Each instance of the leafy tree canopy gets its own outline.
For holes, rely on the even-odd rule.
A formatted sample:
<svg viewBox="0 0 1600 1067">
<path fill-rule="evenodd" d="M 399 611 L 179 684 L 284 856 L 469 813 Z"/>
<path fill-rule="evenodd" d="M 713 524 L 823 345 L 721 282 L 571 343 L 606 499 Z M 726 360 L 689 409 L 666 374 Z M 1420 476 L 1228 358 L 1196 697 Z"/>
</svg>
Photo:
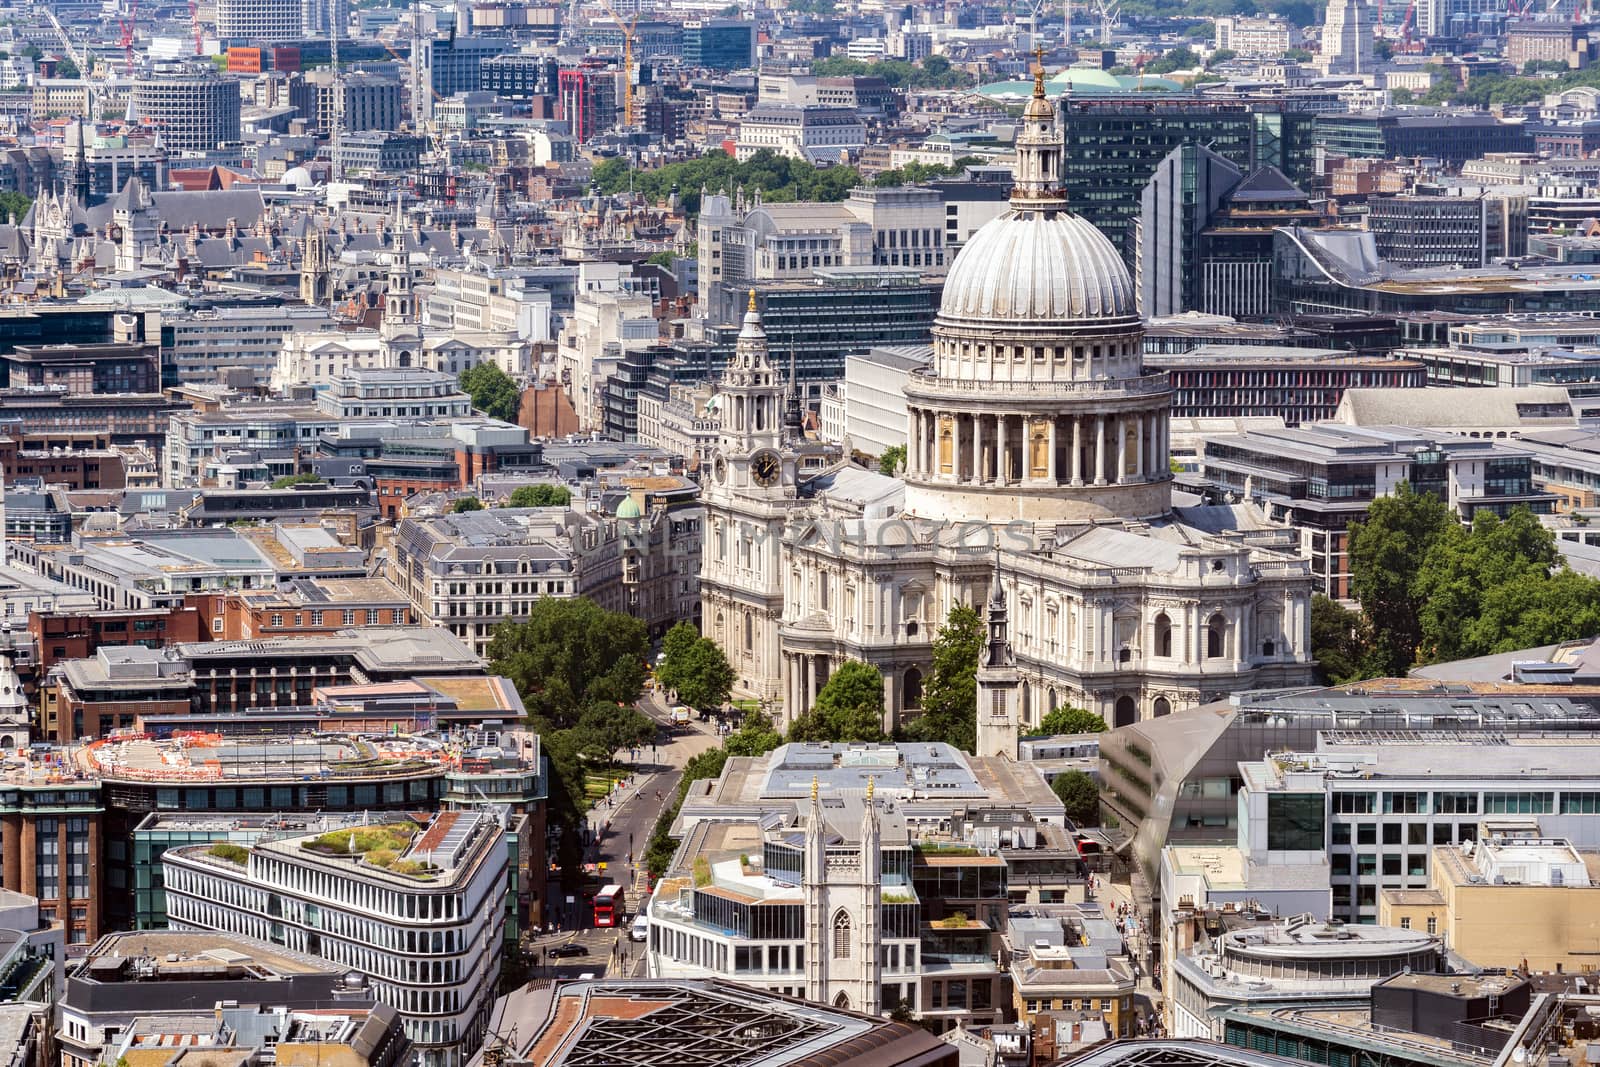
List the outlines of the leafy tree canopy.
<svg viewBox="0 0 1600 1067">
<path fill-rule="evenodd" d="M 960 602 L 952 607 L 946 621 L 935 637 L 932 648 L 932 672 L 923 693 L 921 714 L 903 729 L 908 740 L 945 742 L 962 751 L 974 753 L 976 746 L 976 673 L 985 635 L 982 619 L 973 607 Z"/>
<path fill-rule="evenodd" d="M 1352 589 L 1374 631 L 1374 667 L 1385 675 L 1404 675 L 1415 662 L 1422 637 L 1420 621 L 1423 605 L 1414 581 L 1433 544 L 1459 523 L 1452 511 L 1434 495 L 1416 492 L 1403 482 L 1393 495 L 1375 500 L 1369 508 L 1366 519 L 1349 527 L 1348 551 L 1352 573 Z"/>
<path fill-rule="evenodd" d="M 713 192 L 729 192 L 741 186 L 749 192 L 760 188 L 765 201 L 774 203 L 804 201 L 837 202 L 846 199 L 851 188 L 861 184 L 858 170 L 847 166 L 817 167 L 764 150 L 756 152 L 749 160 L 740 163 L 718 149 L 697 159 L 668 164 L 652 170 L 632 170 L 625 159 L 615 156 L 593 167 L 592 180 L 597 190 L 606 196 L 631 189 L 653 201 L 665 199 L 674 186 L 678 189 L 683 207 L 691 215 L 699 214 L 701 187 Z"/>
<path fill-rule="evenodd" d="M 878 670 L 865 663 L 851 660 L 844 663 L 829 679 L 817 696 L 814 706 L 791 725 L 788 739 L 793 742 L 810 741 L 843 742 L 874 742 L 886 739 L 882 729 L 883 707 L 882 677 Z"/>
<path fill-rule="evenodd" d="M 587 598 L 562 599 L 545 597 L 534 601 L 526 621 L 508 622 L 498 626 L 487 649 L 492 671 L 510 679 L 521 694 L 530 716 L 559 728 L 576 725 L 584 711 L 597 702 L 632 705 L 642 690 L 644 675 L 643 661 L 649 643 L 643 622 L 624 614 L 605 610 Z"/>
<path fill-rule="evenodd" d="M 301 484 L 310 484 L 322 482 L 321 477 L 314 473 L 306 472 L 297 474 L 282 476 L 273 480 L 270 484 L 271 489 L 282 489 Z"/>
<path fill-rule="evenodd" d="M 739 730 L 727 737 L 724 747 L 730 756 L 760 756 L 772 751 L 784 742 L 783 735 L 774 728 L 769 717 L 759 712 L 752 711 L 746 714 Z"/>
<path fill-rule="evenodd" d="M 879 471 L 886 476 L 894 477 L 906 458 L 906 447 L 902 445 L 895 445 L 887 448 L 879 459 Z"/>
<path fill-rule="evenodd" d="M 1097 784 L 1089 774 L 1079 770 L 1069 770 L 1056 775 L 1050 782 L 1052 790 L 1065 806 L 1066 816 L 1079 826 L 1093 826 L 1099 824 L 1099 792 Z"/>
<path fill-rule="evenodd" d="M 1068 706 L 1061 706 L 1053 709 L 1045 715 L 1041 721 L 1039 729 L 1042 734 L 1050 735 L 1105 732 L 1109 726 L 1102 717 L 1085 709 Z"/>
<path fill-rule="evenodd" d="M 474 408 L 494 418 L 512 422 L 516 421 L 520 392 L 514 380 L 496 365 L 488 361 L 463 370 L 458 379 L 460 388 L 470 396 Z"/>
<path fill-rule="evenodd" d="M 919 63 L 896 60 L 860 61 L 841 56 L 832 56 L 813 61 L 812 73 L 819 76 L 839 77 L 850 76 L 878 77 L 892 87 L 903 89 L 946 89 L 971 87 L 977 81 L 972 75 L 953 66 L 946 56 L 928 56 Z"/>
<path fill-rule="evenodd" d="M 1143 69 L 1146 74 L 1159 75 L 1181 70 L 1190 70 L 1203 65 L 1197 54 L 1186 46 L 1181 46 L 1167 52 L 1145 64 Z"/>
<path fill-rule="evenodd" d="M 509 496 L 505 506 L 512 508 L 526 508 L 560 506 L 569 506 L 571 501 L 571 491 L 564 486 L 549 484 L 518 486 Z"/>
<path fill-rule="evenodd" d="M 729 699 L 734 679 L 734 672 L 720 648 L 713 640 L 700 636 L 698 629 L 691 623 L 683 622 L 674 626 L 663 640 L 663 657 L 656 673 L 657 679 L 666 689 L 675 690 L 681 702 L 702 711 L 717 707 Z"/>
<path fill-rule="evenodd" d="M 484 505 L 476 496 L 466 496 L 456 500 L 450 509 L 454 513 L 463 513 L 484 510 Z"/>
</svg>

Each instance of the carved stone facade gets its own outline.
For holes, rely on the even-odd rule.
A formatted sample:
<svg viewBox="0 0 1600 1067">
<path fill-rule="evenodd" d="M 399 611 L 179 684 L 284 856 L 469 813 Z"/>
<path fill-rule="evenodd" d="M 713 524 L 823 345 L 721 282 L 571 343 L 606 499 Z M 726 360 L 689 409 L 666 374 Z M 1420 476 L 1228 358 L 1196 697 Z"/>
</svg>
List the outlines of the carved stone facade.
<svg viewBox="0 0 1600 1067">
<path fill-rule="evenodd" d="M 1292 536 L 1249 507 L 1173 509 L 1167 428 L 1172 394 L 1165 373 L 1145 373 L 1133 285 L 1111 242 L 1068 208 L 1058 189 L 1061 148 L 1053 110 L 1038 83 L 1019 135 L 1018 181 L 1010 210 L 974 234 L 951 267 L 934 331 L 934 362 L 907 384 L 909 453 L 903 482 L 847 466 L 809 473 L 799 443 L 768 423 L 764 431 L 736 413 L 781 403 L 753 308 L 723 390 L 724 427 L 705 496 L 709 517 L 702 581 L 705 625 L 735 665 L 739 692 L 781 704 L 780 724 L 808 710 L 832 671 L 849 658 L 865 661 L 883 673 L 887 725 L 916 710 L 931 668 L 931 642 L 955 603 L 982 606 L 995 588 L 1009 617 L 1008 713 L 1024 728 L 1060 704 L 1087 707 L 1117 725 L 1164 714 L 1243 689 L 1303 684 L 1312 678 L 1309 632 L 1310 572 Z M 1014 750 L 1013 734 L 991 723 L 990 739 Z"/>
</svg>

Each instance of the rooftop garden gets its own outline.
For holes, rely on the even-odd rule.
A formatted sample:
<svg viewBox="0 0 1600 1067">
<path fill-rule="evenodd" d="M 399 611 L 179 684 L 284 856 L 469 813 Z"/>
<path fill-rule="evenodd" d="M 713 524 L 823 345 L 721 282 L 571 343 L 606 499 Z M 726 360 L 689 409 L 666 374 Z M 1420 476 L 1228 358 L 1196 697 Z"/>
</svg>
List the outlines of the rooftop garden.
<svg viewBox="0 0 1600 1067">
<path fill-rule="evenodd" d="M 302 849 L 330 856 L 354 856 L 371 858 L 370 853 L 387 852 L 392 865 L 394 858 L 408 846 L 417 829 L 412 823 L 396 823 L 330 831 L 302 843 Z"/>
<path fill-rule="evenodd" d="M 224 842 L 217 842 L 208 849 L 206 854 L 240 866 L 246 866 L 248 855 L 248 850 L 240 845 Z"/>
</svg>

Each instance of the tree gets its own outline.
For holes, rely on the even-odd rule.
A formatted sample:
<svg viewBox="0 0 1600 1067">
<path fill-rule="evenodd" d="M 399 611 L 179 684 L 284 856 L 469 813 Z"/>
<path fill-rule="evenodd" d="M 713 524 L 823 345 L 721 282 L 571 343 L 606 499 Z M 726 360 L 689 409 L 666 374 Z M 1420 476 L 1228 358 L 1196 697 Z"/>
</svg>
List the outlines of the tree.
<svg viewBox="0 0 1600 1067">
<path fill-rule="evenodd" d="M 670 829 L 693 782 L 718 777 L 724 768 L 729 754 L 724 748 L 709 749 L 690 758 L 685 765 L 677 790 L 671 803 L 663 810 L 654 827 L 644 854 L 644 863 L 651 875 L 658 878 L 666 872 L 676 849 L 676 840 L 670 836 Z"/>
<path fill-rule="evenodd" d="M 501 623 L 487 648 L 492 671 L 514 682 L 531 717 L 558 728 L 576 725 L 583 710 L 595 703 L 632 704 L 640 695 L 644 679 L 643 661 L 649 643 L 643 622 L 621 613 L 606 611 L 587 598 L 562 599 L 546 597 L 534 601 L 526 621 Z"/>
<path fill-rule="evenodd" d="M 1340 685 L 1374 676 L 1383 671 L 1374 667 L 1370 625 L 1360 612 L 1347 609 L 1321 593 L 1312 597 L 1310 625 L 1312 649 L 1322 681 L 1330 685 Z"/>
<path fill-rule="evenodd" d="M 62 56 L 57 60 L 55 68 L 55 78 L 70 79 L 80 78 L 82 75 L 79 67 L 70 57 Z"/>
<path fill-rule="evenodd" d="M 561 506 L 569 506 L 571 501 L 571 492 L 567 487 L 548 484 L 519 486 L 511 493 L 504 506 L 511 508 L 527 508 Z"/>
<path fill-rule="evenodd" d="M 458 380 L 461 389 L 469 395 L 474 408 L 494 418 L 514 422 L 518 412 L 520 392 L 514 380 L 494 363 L 483 362 L 461 371 Z"/>
<path fill-rule="evenodd" d="M 1063 734 L 1094 733 L 1105 732 L 1109 726 L 1102 717 L 1085 709 L 1069 706 L 1061 706 L 1053 709 L 1045 715 L 1041 721 L 1039 729 L 1042 734 L 1051 736 Z"/>
<path fill-rule="evenodd" d="M 1099 823 L 1099 791 L 1095 780 L 1088 774 L 1079 770 L 1068 770 L 1054 776 L 1050 783 L 1052 790 L 1065 806 L 1066 816 L 1079 826 L 1093 826 Z"/>
<path fill-rule="evenodd" d="M 1600 630 L 1600 583 L 1570 571 L 1561 562 L 1554 535 L 1526 508 L 1515 508 L 1504 521 L 1488 511 L 1479 513 L 1470 529 L 1457 526 L 1435 541 L 1412 583 L 1420 603 L 1421 656 L 1429 662 L 1487 655 L 1592 635 Z"/>
<path fill-rule="evenodd" d="M 863 662 L 851 660 L 844 663 L 828 680 L 819 693 L 813 707 L 792 724 L 788 739 L 792 742 L 814 741 L 831 742 L 878 742 L 886 739 L 882 726 L 884 708 L 882 676 L 878 670 Z"/>
<path fill-rule="evenodd" d="M 1430 493 L 1418 493 L 1402 482 L 1394 494 L 1372 502 L 1364 520 L 1350 525 L 1348 544 L 1353 592 L 1372 628 L 1373 666 L 1383 674 L 1404 675 L 1415 663 L 1422 638 L 1421 619 L 1424 605 L 1414 584 L 1425 557 L 1438 539 L 1459 525 L 1454 515 L 1444 503 Z"/>
<path fill-rule="evenodd" d="M 1146 74 L 1158 75 L 1181 70 L 1189 70 L 1203 66 L 1196 53 L 1186 46 L 1179 46 L 1145 64 L 1143 69 Z"/>
<path fill-rule="evenodd" d="M 783 744 L 784 738 L 773 726 L 769 717 L 761 712 L 751 711 L 746 713 L 739 730 L 728 736 L 723 746 L 730 756 L 762 756 Z"/>
<path fill-rule="evenodd" d="M 292 475 L 287 475 L 274 479 L 270 484 L 271 489 L 284 489 L 295 485 L 319 483 L 323 480 L 315 473 L 306 472 Z"/>
<path fill-rule="evenodd" d="M 903 735 L 909 740 L 945 742 L 962 751 L 974 753 L 976 746 L 976 673 L 985 635 L 982 619 L 974 608 L 963 603 L 956 603 L 932 643 L 932 671 L 922 697 L 921 714 L 904 727 Z"/>
<path fill-rule="evenodd" d="M 674 625 L 663 640 L 663 656 L 656 672 L 657 679 L 663 687 L 676 691 L 681 702 L 702 711 L 717 707 L 729 698 L 735 674 L 716 642 L 701 636 L 695 625 L 685 622 Z"/>
<path fill-rule="evenodd" d="M 902 445 L 894 445 L 887 448 L 879 459 L 879 472 L 886 476 L 894 477 L 906 459 L 906 447 Z"/>
<path fill-rule="evenodd" d="M 22 192 L 9 191 L 0 193 L 0 216 L 13 217 L 19 222 L 27 215 L 32 203 L 32 199 Z"/>
<path fill-rule="evenodd" d="M 607 702 L 596 702 L 584 710 L 576 726 L 577 731 L 591 735 L 602 746 L 599 759 L 609 762 L 618 751 L 649 743 L 656 735 L 656 723 L 631 704 L 619 705 Z"/>
<path fill-rule="evenodd" d="M 463 513 L 484 510 L 484 505 L 476 496 L 467 496 L 458 499 L 454 502 L 451 509 L 452 513 Z"/>
<path fill-rule="evenodd" d="M 674 253 L 670 251 L 661 251 L 648 256 L 644 262 L 659 266 L 666 270 L 671 271 L 673 270 L 676 257 Z"/>
</svg>

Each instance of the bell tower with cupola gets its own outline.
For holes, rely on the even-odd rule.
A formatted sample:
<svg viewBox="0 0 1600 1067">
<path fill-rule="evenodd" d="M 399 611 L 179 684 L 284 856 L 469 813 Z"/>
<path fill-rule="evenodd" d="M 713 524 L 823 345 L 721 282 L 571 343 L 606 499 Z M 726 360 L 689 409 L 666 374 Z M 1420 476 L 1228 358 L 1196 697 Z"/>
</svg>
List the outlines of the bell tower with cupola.
<svg viewBox="0 0 1600 1067">
<path fill-rule="evenodd" d="M 1021 681 L 1008 631 L 1008 608 L 1005 594 L 1001 584 L 997 559 L 987 614 L 988 635 L 976 676 L 976 755 L 987 757 L 1003 757 L 1015 760 L 1018 754 L 1019 728 L 1018 689 Z"/>
</svg>

